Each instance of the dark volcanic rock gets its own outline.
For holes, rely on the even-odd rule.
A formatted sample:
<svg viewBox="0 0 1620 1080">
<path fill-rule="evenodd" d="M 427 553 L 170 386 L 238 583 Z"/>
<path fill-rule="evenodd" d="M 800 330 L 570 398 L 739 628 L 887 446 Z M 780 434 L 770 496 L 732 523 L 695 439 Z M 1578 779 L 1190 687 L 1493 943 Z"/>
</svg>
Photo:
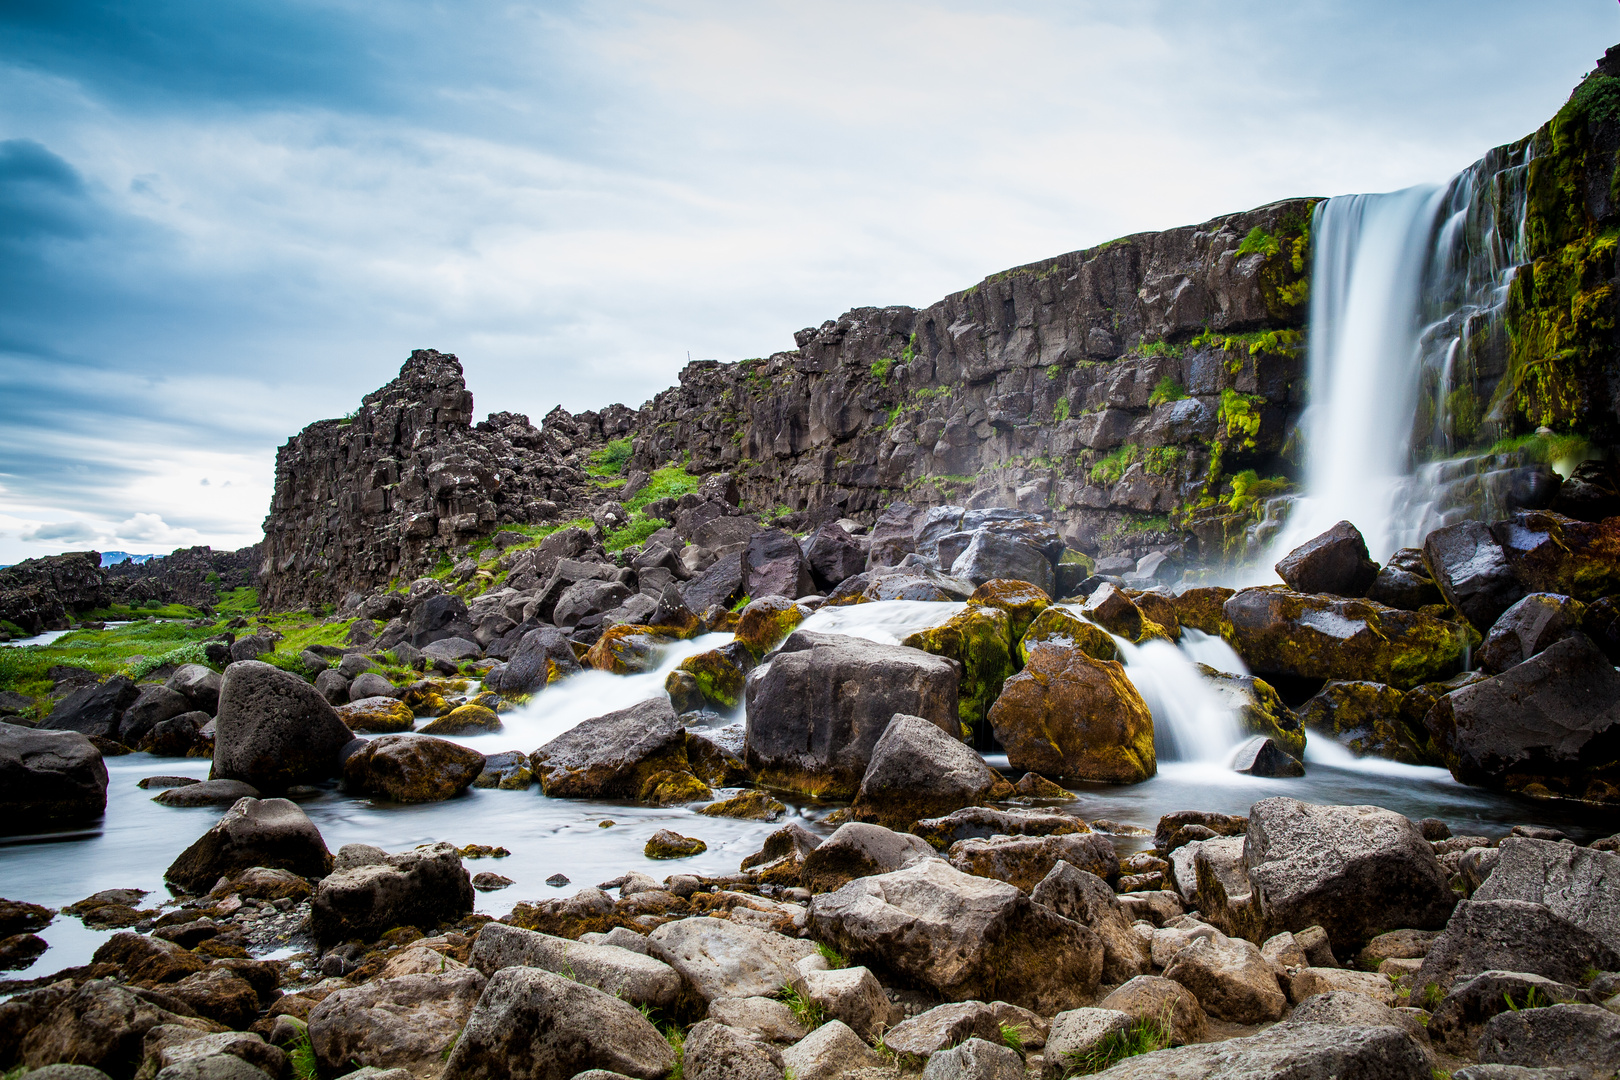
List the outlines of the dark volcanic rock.
<svg viewBox="0 0 1620 1080">
<path fill-rule="evenodd" d="M 427 932 L 443 921 L 453 921 L 473 910 L 474 890 L 456 847 L 442 841 L 397 854 L 373 856 L 378 860 L 340 870 L 325 877 L 317 887 L 310 918 L 316 937 L 326 946 L 354 937 L 369 941 L 397 926 L 415 926 Z"/>
<path fill-rule="evenodd" d="M 88 736 L 118 740 L 122 712 L 136 701 L 140 691 L 130 679 L 114 675 L 102 684 L 82 687 L 63 699 L 41 725 L 41 729 L 75 731 Z"/>
<path fill-rule="evenodd" d="M 1433 983 L 1447 992 L 1457 980 L 1489 971 L 1526 972 L 1567 984 L 1580 984 L 1590 970 L 1620 970 L 1620 956 L 1595 935 L 1558 916 L 1542 904 L 1507 899 L 1459 902 L 1440 937 L 1434 941 L 1412 983 L 1421 988 Z"/>
<path fill-rule="evenodd" d="M 281 791 L 292 785 L 333 777 L 339 771 L 339 752 L 354 736 L 316 689 L 299 677 L 262 662 L 246 661 L 228 666 L 223 678 L 216 727 L 213 778 L 241 780 L 265 791 Z"/>
<path fill-rule="evenodd" d="M 1369 557 L 1365 541 L 1357 528 L 1348 521 L 1340 521 L 1327 531 L 1295 549 L 1276 564 L 1275 568 L 1289 588 L 1298 592 L 1318 594 L 1326 593 L 1349 597 L 1363 597 L 1378 575 L 1379 567 Z"/>
<path fill-rule="evenodd" d="M 650 799 L 658 786 L 675 773 L 690 776 L 686 733 L 665 696 L 584 721 L 530 754 L 530 765 L 548 797 Z"/>
<path fill-rule="evenodd" d="M 856 820 L 871 821 L 903 829 L 920 819 L 943 814 L 1009 794 L 1011 786 L 984 762 L 978 753 L 932 723 L 919 717 L 896 714 L 876 743 L 851 811 Z"/>
<path fill-rule="evenodd" d="M 1425 560 L 1445 599 L 1483 633 L 1488 631 L 1500 615 L 1528 591 L 1516 577 L 1500 545 L 1483 522 L 1464 521 L 1429 532 L 1424 542 Z"/>
<path fill-rule="evenodd" d="M 58 821 L 94 819 L 105 811 L 108 777 L 102 755 L 86 736 L 75 732 L 40 731 L 0 722 L 0 807 L 12 829 L 31 820 Z"/>
<path fill-rule="evenodd" d="M 1584 606 L 1569 597 L 1551 593 L 1531 593 L 1507 609 L 1492 627 L 1478 653 L 1479 666 L 1489 673 L 1498 673 L 1526 660 L 1580 629 Z"/>
<path fill-rule="evenodd" d="M 756 599 L 765 596 L 783 596 L 792 599 L 813 594 L 815 587 L 809 564 L 798 541 L 792 534 L 780 529 L 769 529 L 751 536 L 743 553 L 741 588 L 744 594 Z"/>
<path fill-rule="evenodd" d="M 98 552 L 77 552 L 26 560 L 0 570 L 0 619 L 16 624 L 31 635 L 52 629 L 67 629 L 75 612 L 107 606 L 110 600 Z"/>
<path fill-rule="evenodd" d="M 410 616 L 407 639 L 412 645 L 421 648 L 435 642 L 457 637 L 471 639 L 477 631 L 471 623 L 466 604 L 459 596 L 445 594 L 428 597 L 415 607 Z"/>
<path fill-rule="evenodd" d="M 189 698 L 166 686 L 158 685 L 141 688 L 138 698 L 122 712 L 117 739 L 132 748 L 138 748 L 144 738 L 157 724 L 187 712 L 194 711 L 194 707 Z"/>
<path fill-rule="evenodd" d="M 332 858 L 317 828 L 297 805 L 283 799 L 241 799 L 212 828 L 189 847 L 168 867 L 164 878 L 191 892 L 205 892 L 221 877 L 253 866 L 287 870 L 304 877 L 317 878 L 325 876 L 332 866 Z"/>
<path fill-rule="evenodd" d="M 390 734 L 371 739 L 344 760 L 343 767 L 345 788 L 399 803 L 436 802 L 451 798 L 470 786 L 483 770 L 485 757 L 476 751 L 445 739 L 415 734 Z"/>
</svg>

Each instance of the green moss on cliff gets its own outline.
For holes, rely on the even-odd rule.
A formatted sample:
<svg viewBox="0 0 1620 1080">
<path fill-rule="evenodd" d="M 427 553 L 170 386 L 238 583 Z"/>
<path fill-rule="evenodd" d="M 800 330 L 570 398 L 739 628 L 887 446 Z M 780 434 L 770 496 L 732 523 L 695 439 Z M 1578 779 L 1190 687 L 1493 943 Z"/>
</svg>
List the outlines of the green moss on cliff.
<svg viewBox="0 0 1620 1080">
<path fill-rule="evenodd" d="M 1261 425 L 1259 407 L 1264 404 L 1264 398 L 1258 395 L 1245 394 L 1229 388 L 1223 390 L 1218 417 L 1226 435 L 1233 445 L 1246 450 L 1254 450 Z"/>
<path fill-rule="evenodd" d="M 1111 452 L 1093 465 L 1089 471 L 1089 478 L 1093 484 L 1112 484 L 1118 482 L 1126 471 L 1140 456 L 1140 448 L 1135 444 L 1127 443 Z"/>
</svg>

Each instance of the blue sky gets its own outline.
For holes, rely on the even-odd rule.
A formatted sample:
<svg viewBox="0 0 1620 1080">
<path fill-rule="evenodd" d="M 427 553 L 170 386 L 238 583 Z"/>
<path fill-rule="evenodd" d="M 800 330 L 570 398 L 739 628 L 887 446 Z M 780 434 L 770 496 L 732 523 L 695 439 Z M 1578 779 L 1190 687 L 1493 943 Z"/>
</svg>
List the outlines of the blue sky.
<svg viewBox="0 0 1620 1080">
<path fill-rule="evenodd" d="M 1288 196 L 1386 190 L 1447 178 L 1490 147 L 1533 131 L 1620 33 L 1615 0 L 1429 2 L 841 3 L 426 3 L 0 1 L 0 563 L 81 546 L 156 552 L 198 542 L 229 548 L 256 541 L 271 491 L 275 447 L 308 422 L 348 412 L 419 346 L 458 353 L 482 413 L 640 403 L 671 382 L 687 357 L 732 360 L 792 347 L 792 332 L 863 304 L 928 303 L 993 271 L 1136 231 L 1188 223 Z"/>
</svg>

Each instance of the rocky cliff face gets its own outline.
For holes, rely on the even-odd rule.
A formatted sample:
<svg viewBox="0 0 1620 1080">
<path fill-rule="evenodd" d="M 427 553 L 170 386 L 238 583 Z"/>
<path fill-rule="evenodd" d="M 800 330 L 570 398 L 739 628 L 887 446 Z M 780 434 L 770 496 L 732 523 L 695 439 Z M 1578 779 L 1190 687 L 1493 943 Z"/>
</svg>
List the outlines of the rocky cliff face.
<svg viewBox="0 0 1620 1080">
<path fill-rule="evenodd" d="M 257 544 L 234 551 L 216 551 L 206 546 L 178 549 L 170 554 L 140 563 L 126 561 L 105 568 L 106 587 L 112 603 L 137 607 L 147 602 L 174 603 L 197 607 L 212 607 L 222 592 L 255 585 L 262 561 L 262 545 Z"/>
<path fill-rule="evenodd" d="M 1050 512 L 1076 547 L 1106 551 L 1165 538 L 1173 511 L 1187 516 L 1222 489 L 1223 477 L 1251 468 L 1269 476 L 1303 403 L 1303 326 L 1308 294 L 1310 200 L 1293 200 L 1167 232 L 1142 234 L 1001 273 L 926 308 L 859 309 L 796 335 L 798 350 L 737 364 L 695 363 L 639 418 L 634 464 L 649 468 L 690 453 L 693 471 L 735 470 L 749 508 L 820 509 L 860 518 L 901 496 L 925 504 L 1007 505 Z"/>
<path fill-rule="evenodd" d="M 108 605 L 109 599 L 98 551 L 70 553 L 25 561 L 0 570 L 0 621 L 10 623 L 31 635 L 47 630 L 69 628 L 73 614 Z"/>
<path fill-rule="evenodd" d="M 413 577 L 430 568 L 451 548 L 507 524 L 547 520 L 583 509 L 590 488 L 582 468 L 589 449 L 630 432 L 635 414 L 621 405 L 573 416 L 557 408 L 538 430 L 522 415 L 502 412 L 472 426 L 473 400 L 456 357 L 431 350 L 414 350 L 394 381 L 366 397 L 353 417 L 313 423 L 278 450 L 275 487 L 263 549 L 261 602 L 274 609 L 329 603 L 399 576 Z"/>
</svg>

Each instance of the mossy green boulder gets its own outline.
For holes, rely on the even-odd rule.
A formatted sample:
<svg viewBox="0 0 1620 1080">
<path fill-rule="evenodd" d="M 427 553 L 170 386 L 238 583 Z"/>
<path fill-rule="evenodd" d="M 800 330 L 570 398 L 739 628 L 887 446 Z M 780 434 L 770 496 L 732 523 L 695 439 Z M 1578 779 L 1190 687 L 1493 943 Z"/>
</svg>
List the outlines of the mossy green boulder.
<svg viewBox="0 0 1620 1080">
<path fill-rule="evenodd" d="M 741 700 L 745 682 L 745 673 L 720 650 L 711 650 L 685 658 L 666 680 L 666 687 L 677 712 L 686 712 L 706 707 L 729 713 Z"/>
<path fill-rule="evenodd" d="M 1010 616 L 998 607 L 971 605 L 938 626 L 917 632 L 902 640 L 903 645 L 957 661 L 963 667 L 958 689 L 958 713 L 962 724 L 971 729 L 980 725 L 999 695 L 1006 680 L 1014 670 Z"/>
<path fill-rule="evenodd" d="M 1217 692 L 1227 699 L 1236 714 L 1240 728 L 1245 734 L 1269 737 L 1295 759 L 1303 759 L 1306 736 L 1301 720 L 1286 704 L 1274 688 L 1262 679 L 1225 672 L 1199 663 L 1199 670 Z"/>
<path fill-rule="evenodd" d="M 1034 771 L 1050 777 L 1134 784 L 1156 773 L 1153 718 L 1141 696 L 1117 662 L 1095 660 L 1078 649 L 1036 649 L 1023 671 L 1010 678 L 988 715 L 996 738 L 1006 749 L 1011 768 Z"/>
<path fill-rule="evenodd" d="M 1168 594 L 1154 591 L 1144 591 L 1133 596 L 1132 600 L 1148 621 L 1162 628 L 1165 636 L 1173 642 L 1179 642 L 1181 635 L 1181 627 L 1177 608 L 1172 597 Z"/>
<path fill-rule="evenodd" d="M 1296 593 L 1281 587 L 1259 587 L 1240 591 L 1223 604 L 1223 637 L 1255 672 L 1265 675 L 1380 682 L 1404 690 L 1422 683 L 1446 678 L 1462 670 L 1470 650 L 1482 640 L 1471 627 L 1418 612 L 1405 611 L 1366 600 Z"/>
<path fill-rule="evenodd" d="M 1391 686 L 1371 681 L 1330 681 L 1314 696 L 1302 705 L 1298 713 L 1300 720 L 1313 731 L 1319 731 L 1343 743 L 1359 756 L 1373 755 L 1410 764 L 1437 765 L 1442 763 L 1429 748 L 1429 739 L 1424 731 L 1414 736 L 1403 719 L 1403 692 Z"/>
<path fill-rule="evenodd" d="M 447 714 L 432 721 L 422 729 L 424 734 L 435 735 L 473 735 L 503 731 L 503 723 L 492 709 L 482 705 L 469 703 L 456 708 Z"/>
<path fill-rule="evenodd" d="M 991 607 L 1003 611 L 1009 616 L 1012 641 L 1020 639 L 1038 615 L 1051 607 L 1052 600 L 1045 591 L 1033 584 L 1019 580 L 995 579 L 980 585 L 968 600 L 969 606 Z"/>
<path fill-rule="evenodd" d="M 1224 619 L 1222 611 L 1223 605 L 1235 592 L 1230 588 L 1210 586 L 1189 588 L 1171 598 L 1179 624 L 1215 636 L 1221 636 Z"/>
<path fill-rule="evenodd" d="M 786 806 L 766 792 L 756 789 L 749 789 L 729 798 L 701 808 L 698 812 L 706 816 L 735 818 L 746 820 L 774 821 L 788 811 Z"/>
<path fill-rule="evenodd" d="M 646 857 L 654 859 L 670 859 L 691 857 L 707 851 L 707 844 L 700 839 L 682 836 L 670 830 L 665 829 L 657 832 L 650 838 L 643 851 Z"/>
<path fill-rule="evenodd" d="M 766 596 L 752 601 L 741 611 L 735 631 L 736 640 L 746 648 L 757 658 L 762 658 L 781 643 L 805 619 L 805 611 L 792 600 L 782 596 Z"/>
<path fill-rule="evenodd" d="M 383 734 L 412 731 L 415 716 L 411 707 L 402 701 L 388 697 L 379 696 L 366 698 L 336 708 L 337 715 L 351 731 Z"/>
<path fill-rule="evenodd" d="M 634 624 L 619 624 L 607 628 L 587 652 L 584 661 L 586 667 L 618 674 L 639 674 L 656 668 L 664 645 L 669 644 L 670 638 L 651 627 Z"/>
<path fill-rule="evenodd" d="M 1018 643 L 1018 657 L 1021 664 L 1028 664 L 1033 651 L 1040 648 L 1077 648 L 1095 660 L 1118 660 L 1118 649 L 1108 633 L 1096 625 L 1079 617 L 1066 607 L 1052 605 L 1040 613 L 1030 625 Z"/>
</svg>

